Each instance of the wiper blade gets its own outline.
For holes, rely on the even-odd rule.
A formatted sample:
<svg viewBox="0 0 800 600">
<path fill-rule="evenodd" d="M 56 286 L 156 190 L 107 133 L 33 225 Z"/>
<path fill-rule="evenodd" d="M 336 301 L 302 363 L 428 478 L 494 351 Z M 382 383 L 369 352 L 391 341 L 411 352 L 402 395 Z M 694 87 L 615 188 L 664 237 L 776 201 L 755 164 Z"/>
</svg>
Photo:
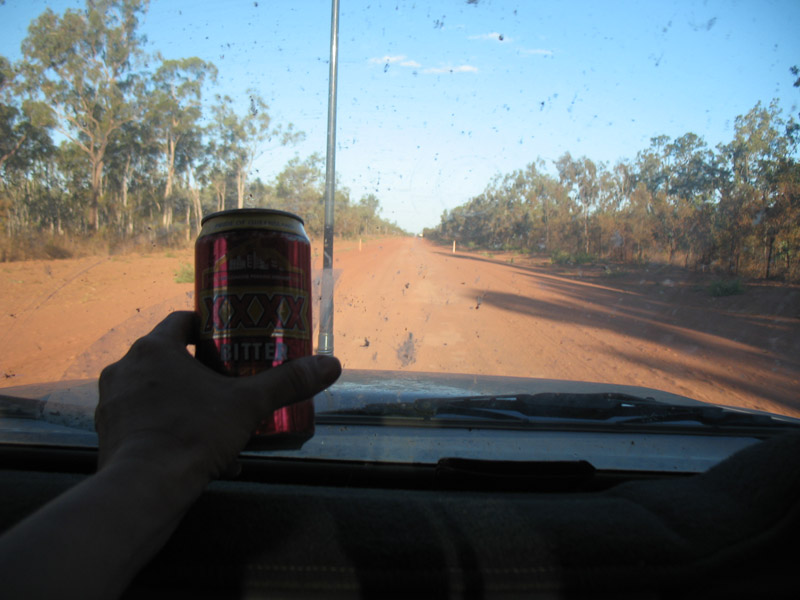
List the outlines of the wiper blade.
<svg viewBox="0 0 800 600">
<path fill-rule="evenodd" d="M 642 398 L 620 393 L 573 394 L 569 393 L 540 393 L 535 395 L 527 394 L 441 398 L 422 398 L 411 402 L 381 403 L 369 404 L 351 409 L 343 409 L 324 414 L 431 418 L 446 415 L 491 415 L 498 418 L 550 417 L 604 420 L 617 413 L 621 408 L 650 407 L 659 403 L 651 398 Z"/>
<path fill-rule="evenodd" d="M 428 420 L 452 418 L 481 419 L 522 423 L 533 425 L 550 423 L 554 421 L 585 422 L 621 425 L 641 425 L 671 423 L 687 424 L 691 422 L 707 426 L 798 426 L 794 422 L 765 415 L 742 412 L 719 406 L 704 405 L 692 406 L 670 404 L 647 397 L 639 397 L 624 393 L 549 393 L 443 398 L 427 398 L 409 402 L 368 404 L 360 407 L 324 413 L 319 415 L 347 415 L 369 417 L 393 417 Z"/>
</svg>

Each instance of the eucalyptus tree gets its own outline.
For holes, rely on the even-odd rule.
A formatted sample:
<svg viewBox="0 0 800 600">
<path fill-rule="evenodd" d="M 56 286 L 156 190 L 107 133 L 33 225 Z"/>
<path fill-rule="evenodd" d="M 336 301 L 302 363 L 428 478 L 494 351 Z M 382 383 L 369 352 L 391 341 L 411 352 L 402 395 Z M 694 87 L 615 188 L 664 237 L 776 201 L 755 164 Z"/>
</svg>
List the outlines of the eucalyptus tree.
<svg viewBox="0 0 800 600">
<path fill-rule="evenodd" d="M 786 134 L 796 146 L 800 141 L 800 122 L 797 121 L 800 119 L 800 112 L 795 115 L 791 115 L 787 124 L 787 129 Z M 800 89 L 800 68 L 796 65 L 790 68 L 790 72 L 794 78 L 793 87 Z"/>
<path fill-rule="evenodd" d="M 668 254 L 668 263 L 672 262 L 680 244 L 681 236 L 679 228 L 678 206 L 680 202 L 673 193 L 673 184 L 676 174 L 673 151 L 676 147 L 669 136 L 661 135 L 651 138 L 650 146 L 637 154 L 636 166 L 639 183 L 645 186 L 648 193 L 648 212 L 653 241 L 657 250 Z M 640 199 L 644 197 L 641 191 L 637 197 Z"/>
<path fill-rule="evenodd" d="M 567 191 L 576 206 L 580 206 L 582 225 L 582 234 L 583 250 L 588 256 L 590 252 L 589 241 L 589 226 L 590 214 L 597 201 L 599 190 L 597 175 L 597 166 L 591 159 L 584 157 L 574 160 L 568 152 L 556 160 L 555 165 L 558 171 L 560 183 Z"/>
<path fill-rule="evenodd" d="M 80 201 L 91 187 L 89 158 L 86 153 L 73 142 L 64 139 L 59 145 L 56 155 L 56 161 L 60 178 L 59 187 L 64 195 L 65 205 L 61 210 L 69 216 L 69 228 L 70 232 L 83 231 L 87 224 L 83 214 L 84 207 Z"/>
<path fill-rule="evenodd" d="M 216 81 L 217 69 L 213 64 L 194 57 L 175 60 L 166 60 L 158 56 L 161 63 L 153 75 L 151 82 L 152 88 L 148 95 L 147 121 L 152 135 L 160 149 L 165 177 L 162 199 L 162 223 L 166 228 L 172 224 L 174 205 L 172 196 L 176 177 L 183 174 L 179 169 L 176 173 L 176 164 L 181 165 L 185 168 L 192 164 L 195 157 L 188 154 L 202 147 L 196 143 L 189 143 L 200 135 L 203 89 L 206 80 Z"/>
<path fill-rule="evenodd" d="M 714 244 L 713 237 L 713 215 L 717 199 L 717 189 L 719 182 L 718 160 L 714 153 L 707 145 L 703 138 L 693 133 L 687 133 L 668 144 L 667 155 L 669 174 L 667 191 L 672 213 L 672 221 L 674 225 L 675 245 L 671 250 L 679 248 L 685 252 L 685 265 L 689 266 L 690 262 L 705 265 L 710 262 Z"/>
<path fill-rule="evenodd" d="M 565 198 L 564 189 L 559 182 L 545 171 L 545 161 L 539 158 L 525 167 L 524 174 L 526 181 L 525 191 L 527 210 L 531 229 L 528 234 L 528 249 L 549 252 L 553 250 L 555 241 L 560 239 L 564 222 L 569 219 L 567 214 L 568 208 L 568 202 Z"/>
<path fill-rule="evenodd" d="M 243 114 L 237 113 L 232 99 L 228 96 L 217 96 L 216 103 L 213 108 L 215 147 L 220 159 L 235 176 L 237 195 L 237 208 L 243 208 L 247 181 L 255 160 L 264 152 L 267 143 L 275 141 L 281 145 L 298 142 L 305 136 L 302 132 L 295 131 L 292 123 L 284 127 L 280 125 L 274 126 L 268 113 L 268 106 L 260 95 L 253 89 L 246 91 L 247 107 Z"/>
<path fill-rule="evenodd" d="M 142 82 L 135 70 L 143 42 L 138 30 L 139 19 L 147 8 L 147 0 L 88 0 L 84 11 L 68 9 L 60 16 L 48 9 L 31 23 L 28 35 L 22 43 L 22 69 L 26 82 L 28 112 L 40 123 L 51 124 L 88 157 L 91 187 L 89 198 L 90 225 L 97 230 L 100 225 L 100 206 L 106 154 L 113 136 L 126 124 L 140 116 L 139 104 L 131 99 Z"/>
<path fill-rule="evenodd" d="M 31 189 L 33 183 L 45 184 L 52 181 L 50 169 L 46 176 L 35 183 L 34 170 L 41 172 L 45 165 L 52 167 L 53 157 L 55 150 L 47 128 L 36 126 L 25 114 L 18 95 L 18 87 L 17 68 L 6 58 L 0 55 L 0 184 L 0 217 L 5 223 L 7 233 L 32 225 L 27 219 L 30 212 L 23 204 L 32 200 Z"/>
<path fill-rule="evenodd" d="M 325 180 L 325 160 L 319 153 L 314 153 L 302 160 L 298 156 L 290 160 L 275 178 L 274 191 L 278 207 L 293 212 L 303 217 L 310 232 L 321 234 L 323 229 L 323 204 Z"/>
<path fill-rule="evenodd" d="M 157 202 L 158 192 L 162 179 L 159 172 L 160 149 L 154 137 L 149 122 L 137 120 L 124 124 L 111 139 L 106 152 L 103 197 L 107 200 L 105 208 L 110 224 L 116 227 L 117 234 L 132 236 L 147 223 L 151 223 L 159 210 Z"/>
<path fill-rule="evenodd" d="M 375 233 L 377 229 L 381 224 L 380 214 L 381 210 L 380 201 L 372 192 L 361 197 L 356 207 L 358 218 L 358 234 Z"/>
<path fill-rule="evenodd" d="M 193 226 L 195 233 L 199 233 L 204 212 L 202 200 L 203 190 L 209 189 L 213 175 L 213 157 L 205 140 L 206 132 L 206 127 L 195 127 L 184 137 L 181 146 L 182 152 L 178 155 L 179 171 L 182 173 L 189 196 L 189 202 L 186 207 L 186 222 L 187 236 L 191 236 Z"/>
<path fill-rule="evenodd" d="M 34 155 L 50 147 L 50 137 L 45 128 L 36 128 L 25 115 L 17 99 L 15 82 L 16 76 L 16 69 L 5 56 L 0 56 L 0 177 L 4 172 L 4 167 L 8 161 L 17 158 L 17 169 Z"/>
<path fill-rule="evenodd" d="M 531 177 L 531 173 L 526 169 L 519 169 L 502 178 L 501 183 L 494 191 L 495 209 L 490 220 L 494 246 L 500 246 L 510 248 L 528 247 L 532 239 L 537 237 L 537 230 L 534 216 L 531 210 L 530 201 L 533 192 L 532 187 L 535 183 Z"/>
<path fill-rule="evenodd" d="M 775 227 L 774 231 L 775 237 L 774 243 L 770 248 L 773 254 L 768 257 L 774 258 L 783 265 L 783 278 L 791 280 L 800 280 L 800 163 L 794 158 L 790 157 L 776 165 L 771 185 L 774 199 L 773 214 L 769 217 Z M 773 273 L 770 269 L 771 260 L 767 260 L 765 277 L 769 277 Z"/>
<path fill-rule="evenodd" d="M 719 207 L 722 228 L 721 239 L 728 258 L 728 267 L 731 272 L 738 272 L 743 253 L 750 254 L 745 245 L 749 240 L 753 247 L 760 245 L 762 252 L 763 275 L 769 277 L 775 242 L 783 220 L 781 207 L 774 183 L 776 179 L 776 167 L 789 161 L 791 156 L 792 138 L 786 134 L 786 123 L 782 120 L 777 102 L 773 102 L 766 108 L 759 103 L 749 112 L 736 118 L 734 140 L 718 148 L 724 159 L 728 177 L 722 190 Z"/>
<path fill-rule="evenodd" d="M 206 147 L 207 155 L 209 162 L 207 168 L 207 181 L 213 190 L 215 201 L 215 211 L 223 211 L 228 207 L 229 183 L 234 183 L 235 175 L 232 171 L 233 155 L 232 148 L 222 138 L 224 132 L 219 123 L 213 122 L 209 127 L 209 134 L 210 138 Z"/>
<path fill-rule="evenodd" d="M 711 250 L 711 216 L 713 212 L 711 204 L 715 199 L 714 191 L 717 181 L 714 156 L 702 138 L 691 132 L 673 140 L 665 134 L 653 137 L 648 148 L 639 152 L 633 165 L 634 182 L 645 186 L 648 193 L 648 214 L 651 221 L 653 237 L 658 249 L 668 254 L 668 261 L 672 262 L 678 251 L 684 251 L 687 266 L 693 252 L 698 260 L 706 260 Z M 638 196 L 640 200 L 644 197 L 640 191 Z"/>
<path fill-rule="evenodd" d="M 625 172 L 622 163 L 618 163 L 612 170 L 602 169 L 598 179 L 598 194 L 595 215 L 597 243 L 597 251 L 600 256 L 613 255 L 615 250 L 622 246 L 622 238 L 617 225 L 617 220 L 623 200 L 623 196 L 621 191 L 625 184 L 624 180 L 620 180 L 620 174 Z"/>
</svg>

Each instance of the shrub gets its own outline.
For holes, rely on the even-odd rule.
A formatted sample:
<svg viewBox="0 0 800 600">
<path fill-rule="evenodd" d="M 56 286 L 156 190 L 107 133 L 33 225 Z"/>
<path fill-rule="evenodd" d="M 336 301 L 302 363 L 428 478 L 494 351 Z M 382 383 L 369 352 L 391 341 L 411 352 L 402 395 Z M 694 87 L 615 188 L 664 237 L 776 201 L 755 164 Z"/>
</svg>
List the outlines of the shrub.
<svg viewBox="0 0 800 600">
<path fill-rule="evenodd" d="M 72 252 L 68 249 L 61 246 L 55 243 L 45 243 L 43 250 L 47 257 L 54 259 L 61 259 L 70 258 L 73 256 Z"/>
<path fill-rule="evenodd" d="M 174 279 L 175 283 L 193 283 L 195 279 L 194 274 L 194 267 L 187 263 L 183 263 L 178 269 L 175 274 Z"/>
<path fill-rule="evenodd" d="M 570 264 L 571 259 L 571 255 L 567 252 L 560 250 L 554 250 L 551 254 L 551 263 L 556 264 L 563 265 Z"/>
<path fill-rule="evenodd" d="M 577 264 L 580 265 L 594 263 L 595 259 L 594 255 L 584 252 L 580 252 L 572 255 L 572 260 L 573 264 Z"/>
<path fill-rule="evenodd" d="M 573 254 L 571 254 L 562 250 L 554 250 L 551 254 L 551 261 L 553 264 L 566 265 L 580 265 L 592 263 L 595 261 L 595 256 L 584 252 L 580 252 Z"/>
<path fill-rule="evenodd" d="M 716 297 L 729 296 L 744 293 L 745 289 L 743 284 L 740 278 L 736 278 L 731 280 L 714 280 L 709 286 L 709 292 L 711 296 Z"/>
</svg>

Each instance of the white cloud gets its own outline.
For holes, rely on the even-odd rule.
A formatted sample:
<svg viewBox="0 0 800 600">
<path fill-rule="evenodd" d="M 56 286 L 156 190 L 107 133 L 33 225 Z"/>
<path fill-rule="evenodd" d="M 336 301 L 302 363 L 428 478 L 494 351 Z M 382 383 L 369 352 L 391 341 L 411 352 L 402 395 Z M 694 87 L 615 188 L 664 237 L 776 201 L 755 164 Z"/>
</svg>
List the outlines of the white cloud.
<svg viewBox="0 0 800 600">
<path fill-rule="evenodd" d="M 419 62 L 407 58 L 406 55 L 386 55 L 388 56 L 370 58 L 369 62 L 375 64 L 387 65 L 391 64 L 395 64 L 401 67 L 412 68 L 421 68 L 422 66 Z M 426 68 L 421 72 L 431 74 L 458 73 L 477 72 L 478 68 L 471 65 L 460 65 L 455 67 L 447 66 Z"/>
<path fill-rule="evenodd" d="M 553 51 L 545 49 L 521 49 L 519 53 L 531 55 L 550 56 L 554 55 Z"/>
<path fill-rule="evenodd" d="M 422 72 L 430 74 L 455 73 L 471 73 L 478 72 L 478 68 L 474 66 L 470 65 L 462 65 L 455 67 L 446 67 L 428 68 Z"/>
<path fill-rule="evenodd" d="M 379 64 L 389 64 L 398 62 L 406 60 L 406 55 L 401 55 L 391 56 L 387 55 L 382 57 L 377 57 L 369 59 L 369 62 Z"/>
<path fill-rule="evenodd" d="M 415 68 L 421 67 L 420 63 L 414 60 L 409 59 L 404 55 L 385 55 L 387 56 L 370 58 L 368 62 L 375 64 L 387 65 L 392 64 L 396 64 L 402 67 Z"/>
<path fill-rule="evenodd" d="M 491 40 L 503 42 L 508 42 L 512 41 L 511 39 L 498 32 L 492 32 L 490 33 L 482 34 L 470 36 L 468 39 L 477 40 Z"/>
</svg>

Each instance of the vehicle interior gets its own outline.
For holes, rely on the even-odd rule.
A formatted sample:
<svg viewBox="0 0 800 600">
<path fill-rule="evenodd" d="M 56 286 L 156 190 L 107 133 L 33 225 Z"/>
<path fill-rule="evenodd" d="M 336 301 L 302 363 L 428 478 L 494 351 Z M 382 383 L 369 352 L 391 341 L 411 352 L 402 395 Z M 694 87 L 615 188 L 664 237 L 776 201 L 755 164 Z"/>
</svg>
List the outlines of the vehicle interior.
<svg viewBox="0 0 800 600">
<path fill-rule="evenodd" d="M 792 543 L 800 527 L 800 435 L 790 427 L 746 432 L 749 444 L 718 461 L 735 447 L 731 431 L 700 435 L 671 430 L 646 433 L 606 427 L 599 444 L 605 448 L 580 461 L 532 450 L 513 460 L 464 458 L 469 452 L 415 462 L 314 457 L 314 447 L 303 456 L 250 453 L 242 457 L 243 471 L 235 480 L 214 482 L 186 515 L 171 540 L 135 580 L 125 597 L 264 597 L 271 596 L 372 597 L 596 597 L 609 596 L 700 597 L 791 596 L 797 590 L 791 567 L 797 555 Z M 4 497 L 1 524 L 7 528 L 92 473 L 98 460 L 91 431 L 43 422 L 49 445 L 41 445 L 42 431 L 24 432 L 30 410 L 60 414 L 79 403 L 49 397 L 32 401 L 4 395 L 6 422 L 1 450 Z M 343 425 L 358 430 L 358 423 L 319 415 L 315 442 L 340 444 Z M 645 455 L 674 452 L 677 445 L 679 453 L 716 462 L 714 466 L 667 464 L 645 468 Z M 386 447 L 411 444 L 410 439 L 421 439 L 418 423 L 403 437 L 381 431 Z M 664 443 L 634 456 L 639 471 L 623 465 L 626 447 L 651 445 L 654 435 Z M 67 386 L 84 397 L 97 396 L 92 381 Z M 577 446 L 592 433 L 561 431 L 561 436 Z M 345 374 L 343 384 L 369 382 L 362 373 Z M 374 422 L 366 421 L 362 438 L 376 436 Z M 704 436 L 718 436 L 720 446 L 712 450 Z M 467 448 L 470 441 L 462 439 L 451 446 Z M 447 425 L 433 424 L 439 434 Z M 342 391 L 342 405 L 351 399 Z"/>
<path fill-rule="evenodd" d="M 304 219 L 316 253 L 314 324 L 324 310 L 337 310 L 335 324 L 318 338 L 345 359 L 341 381 L 315 397 L 316 432 L 299 450 L 244 451 L 238 477 L 212 482 L 158 555 L 137 576 L 123 597 L 366 598 L 797 597 L 800 526 L 800 364 L 799 260 L 800 170 L 797 160 L 797 70 L 800 10 L 790 3 L 672 5 L 655 10 L 617 1 L 604 18 L 595 3 L 448 2 L 431 6 L 407 2 L 365 4 L 324 0 L 290 8 L 286 3 L 242 2 L 223 10 L 213 2 L 130 3 L 150 46 L 143 46 L 152 61 L 196 55 L 219 68 L 217 106 L 204 112 L 202 152 L 177 154 L 174 208 L 137 199 L 161 194 L 166 180 L 141 175 L 161 159 L 142 160 L 132 175 L 130 213 L 112 211 L 113 177 L 127 168 L 121 148 L 145 148 L 119 132 L 104 163 L 109 172 L 101 200 L 73 210 L 75 238 L 135 232 L 158 253 L 190 252 L 200 212 L 254 205 L 297 211 Z M 97 470 L 95 420 L 98 372 L 169 311 L 193 300 L 176 273 L 174 298 L 154 295 L 83 346 L 58 349 L 69 358 L 63 377 L 33 377 L 12 358 L 29 340 L 51 334 L 23 310 L 41 311 L 67 293 L 49 288 L 5 306 L 0 401 L 0 531 L 5 531 Z M 750 121 L 738 116 L 756 104 L 765 111 L 774 95 L 775 138 L 754 163 L 774 178 L 757 191 L 776 200 L 741 213 L 748 241 L 736 251 L 737 279 L 727 276 L 736 235 L 718 231 L 721 215 L 707 233 L 723 237 L 697 251 L 702 216 L 738 194 L 721 184 L 726 165 L 715 161 L 714 190 L 690 218 L 681 243 L 654 226 L 649 251 L 636 224 L 660 211 L 656 192 L 620 235 L 639 241 L 615 243 L 598 191 L 589 210 L 586 183 L 562 158 L 565 147 L 591 154 L 590 138 L 612 147 L 596 163 L 610 179 L 614 152 L 635 158 L 636 176 L 646 182 L 663 139 L 637 154 L 664 125 L 675 136 L 697 127 L 723 158 Z M 545 290 L 577 282 L 565 319 L 583 327 L 540 352 L 533 347 L 545 326 L 523 329 L 520 308 L 533 292 L 494 287 L 477 265 L 491 261 Z M 254 118 L 269 112 L 284 128 L 251 129 L 241 148 L 261 147 L 244 172 L 229 169 L 222 188 L 202 154 L 224 154 L 212 111 L 229 129 L 243 81 L 253 81 L 243 105 Z M 34 18 L 125 6 L 126 2 L 62 2 L 8 10 L 8 43 L 0 47 L 0 58 L 36 65 Z M 571 168 L 574 176 L 571 208 L 562 221 L 537 213 L 514 222 L 516 204 L 495 215 L 486 207 L 504 204 L 513 190 L 544 198 L 549 185 L 564 184 Z M 407 267 L 376 261 L 400 237 L 415 261 L 387 293 L 390 309 L 351 293 L 348 273 L 360 269 L 370 278 L 393 277 Z M 599 318 L 608 364 L 636 360 L 653 380 L 588 367 L 603 351 L 566 351 L 554 359 L 564 370 L 541 368 L 565 341 L 582 347 Z M 493 339 L 494 326 L 479 331 L 490 346 L 458 344 L 454 333 L 501 309 L 510 327 Z M 426 289 L 421 307 L 469 298 L 455 320 L 411 316 L 408 303 L 420 287 Z M 657 90 L 692 84 L 699 90 L 683 111 L 658 119 Z M 736 55 L 717 73 L 691 54 L 714 45 L 722 53 L 747 32 L 741 55 L 760 49 L 752 62 Z M 6 290 L 51 268 L 50 258 L 21 258 L 3 274 Z M 37 174 L 10 150 L 0 200 L 13 204 L 20 180 Z M 448 287 L 428 292 L 433 270 L 424 251 L 464 266 Z M 28 85 L 1 87 L 5 116 L 35 97 L 21 66 L 13 75 Z M 51 134 L 63 153 L 52 163 L 65 172 L 89 164 L 69 151 L 69 131 Z M 18 213 L 4 219 L 7 242 L 50 230 L 42 218 L 25 231 Z M 387 351 L 379 333 L 358 328 L 374 314 L 379 323 L 403 322 Z M 58 176 L 67 196 L 92 198 L 90 178 Z M 566 32 L 573 16 L 589 40 L 575 59 Z M 743 289 L 719 297 L 705 283 L 722 272 Z M 642 330 L 614 347 L 618 314 L 627 316 Z M 615 299 L 596 313 L 575 309 L 582 293 Z M 334 248 L 322 247 L 328 199 L 336 211 Z M 281 191 L 312 177 L 319 177 L 310 201 Z M 682 293 L 695 304 L 670 307 L 677 272 L 687 274 Z M 538 153 L 542 157 L 534 183 L 514 184 Z M 643 183 L 625 191 L 618 217 L 645 192 Z M 672 357 L 649 355 L 651 338 L 665 344 L 675 340 Z M 134 267 L 119 249 L 116 280 L 125 282 Z M 113 303 L 97 283 L 78 300 Z M 761 313 L 744 305 L 760 293 L 776 299 Z M 732 69 L 764 80 L 721 85 Z M 644 59 L 606 70 L 608 60 L 633 52 Z M 718 312 L 732 325 L 723 333 L 703 323 Z M 646 323 L 638 298 L 666 311 Z M 71 285 L 87 275 L 97 262 L 77 264 Z M 483 95 L 502 84 L 507 94 L 486 104 Z M 460 115 L 488 126 L 464 133 Z M 650 119 L 641 132 L 622 128 L 622 122 Z M 434 357 L 457 354 L 447 368 L 434 368 Z M 610 18 L 630 13 L 636 16 L 606 31 Z M 492 237 L 469 237 L 469 228 L 492 228 Z M 700 150 L 683 167 L 697 176 Z M 331 251 L 343 261 L 323 267 L 323 253 Z M 493 123 L 508 140 L 493 147 Z M 323 269 L 336 285 L 326 300 Z M 694 368 L 678 374 L 680 352 Z M 549 245 L 574 240 L 568 254 Z M 664 88 L 635 87 L 664 77 Z M 526 246 L 500 246 L 501 235 Z M 678 166 L 658 181 L 677 181 Z M 535 304 L 539 316 L 559 306 Z M 515 358 L 531 368 L 505 368 Z M 676 153 L 663 163 L 683 165 Z M 625 27 L 642 27 L 624 39 Z"/>
</svg>

